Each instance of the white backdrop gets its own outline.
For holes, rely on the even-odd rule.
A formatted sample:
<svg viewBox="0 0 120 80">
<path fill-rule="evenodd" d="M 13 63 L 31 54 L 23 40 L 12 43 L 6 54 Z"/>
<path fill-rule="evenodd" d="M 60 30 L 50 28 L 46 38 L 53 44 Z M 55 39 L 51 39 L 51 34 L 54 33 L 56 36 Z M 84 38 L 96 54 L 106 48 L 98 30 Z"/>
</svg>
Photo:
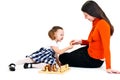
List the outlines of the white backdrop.
<svg viewBox="0 0 120 80">
<path fill-rule="evenodd" d="M 49 29 L 55 25 L 56 25 L 60 26 L 64 28 L 65 34 L 63 42 L 62 47 L 68 45 L 69 41 L 73 39 L 87 39 L 89 32 L 91 28 L 91 24 L 88 20 L 84 19 L 83 13 L 81 12 L 81 8 L 82 4 L 87 0 L 0 0 L 0 54 L 1 54 L 0 58 L 1 64 L 0 62 L 1 67 L 7 69 L 8 64 L 19 59 L 24 58 L 25 55 L 30 54 L 35 51 L 39 49 L 41 46 L 45 46 L 47 43 L 49 38 L 48 37 L 47 33 Z M 120 58 L 119 59 L 120 50 L 119 46 L 120 44 L 120 34 L 119 30 L 120 24 L 119 20 L 120 16 L 120 12 L 118 8 L 119 4 L 119 0 L 95 0 L 102 8 L 105 12 L 114 26 L 115 30 L 114 34 L 111 38 L 111 47 L 112 63 L 112 67 L 120 70 L 120 62 L 119 64 Z M 78 46 L 74 48 L 75 50 Z"/>
</svg>

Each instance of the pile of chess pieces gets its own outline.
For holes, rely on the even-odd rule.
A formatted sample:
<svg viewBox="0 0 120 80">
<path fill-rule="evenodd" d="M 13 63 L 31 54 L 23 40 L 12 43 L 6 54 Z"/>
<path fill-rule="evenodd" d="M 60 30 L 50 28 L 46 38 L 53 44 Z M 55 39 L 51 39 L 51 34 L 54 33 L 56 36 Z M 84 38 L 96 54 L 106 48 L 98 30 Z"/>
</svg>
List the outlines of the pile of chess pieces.
<svg viewBox="0 0 120 80">
<path fill-rule="evenodd" d="M 48 73 L 62 73 L 68 70 L 69 69 L 69 65 L 67 64 L 61 66 L 59 67 L 55 65 L 57 64 L 51 65 L 49 65 L 49 64 L 45 66 L 44 69 L 43 69 L 39 72 Z"/>
</svg>

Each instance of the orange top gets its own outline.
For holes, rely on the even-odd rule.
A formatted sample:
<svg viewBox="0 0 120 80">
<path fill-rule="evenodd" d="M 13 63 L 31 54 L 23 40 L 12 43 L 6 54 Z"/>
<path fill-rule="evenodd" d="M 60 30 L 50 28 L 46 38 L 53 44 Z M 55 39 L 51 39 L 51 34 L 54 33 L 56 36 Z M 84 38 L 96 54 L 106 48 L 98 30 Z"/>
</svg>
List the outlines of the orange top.
<svg viewBox="0 0 120 80">
<path fill-rule="evenodd" d="M 111 64 L 110 51 L 110 27 L 108 23 L 104 20 L 102 19 L 98 19 L 98 18 L 93 21 L 93 26 L 88 38 L 88 40 L 82 40 L 82 44 L 84 44 L 89 45 L 88 52 L 89 56 L 96 59 L 105 59 L 106 65 L 106 69 L 110 69 L 111 68 Z"/>
</svg>

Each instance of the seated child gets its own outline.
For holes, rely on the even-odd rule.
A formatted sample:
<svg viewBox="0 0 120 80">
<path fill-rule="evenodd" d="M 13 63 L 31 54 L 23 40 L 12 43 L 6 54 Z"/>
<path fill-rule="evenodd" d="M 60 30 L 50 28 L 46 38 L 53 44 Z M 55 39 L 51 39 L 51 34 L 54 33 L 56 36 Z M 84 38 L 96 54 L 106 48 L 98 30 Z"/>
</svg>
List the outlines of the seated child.
<svg viewBox="0 0 120 80">
<path fill-rule="evenodd" d="M 26 57 L 25 59 L 17 61 L 17 62 L 9 64 L 9 70 L 11 71 L 15 71 L 16 69 L 16 65 L 24 64 L 23 65 L 23 66 L 25 69 L 30 68 L 42 68 L 47 65 L 48 65 L 48 64 L 52 66 L 53 65 L 58 64 L 56 65 L 60 66 L 60 63 L 58 59 L 58 54 L 61 54 L 68 50 L 73 48 L 73 45 L 70 43 L 71 44 L 66 47 L 62 49 L 59 49 L 58 45 L 57 43 L 62 41 L 64 36 L 64 31 L 62 27 L 58 26 L 53 26 L 51 30 L 49 30 L 48 35 L 50 37 L 51 41 L 51 45 L 50 45 L 47 47 L 42 47 L 37 51 Z"/>
</svg>

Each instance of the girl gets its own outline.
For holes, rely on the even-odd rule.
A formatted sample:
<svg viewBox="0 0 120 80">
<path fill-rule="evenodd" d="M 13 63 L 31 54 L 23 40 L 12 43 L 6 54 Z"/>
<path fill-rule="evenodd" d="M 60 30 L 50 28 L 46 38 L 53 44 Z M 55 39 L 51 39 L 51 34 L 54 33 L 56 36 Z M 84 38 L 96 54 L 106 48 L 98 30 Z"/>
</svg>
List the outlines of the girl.
<svg viewBox="0 0 120 80">
<path fill-rule="evenodd" d="M 41 68 L 48 64 L 52 65 L 51 66 L 55 64 L 58 64 L 60 67 L 60 63 L 58 59 L 58 55 L 56 54 L 61 54 L 70 49 L 73 48 L 73 45 L 70 44 L 69 46 L 62 49 L 59 49 L 57 43 L 62 41 L 64 36 L 64 31 L 62 27 L 58 26 L 54 26 L 48 33 L 49 38 L 50 36 L 51 41 L 51 45 L 47 47 L 41 47 L 40 50 L 37 51 L 28 56 L 24 59 L 16 62 L 17 63 L 11 63 L 9 66 L 9 70 L 11 71 L 15 71 L 16 69 L 15 70 L 16 65 L 23 64 L 25 65 L 23 66 L 25 69 L 30 68 L 34 68 L 32 67 L 37 68 Z"/>
<path fill-rule="evenodd" d="M 109 73 L 120 73 L 120 72 L 116 71 L 111 69 L 111 63 L 110 46 L 110 36 L 112 36 L 114 31 L 114 29 L 111 23 L 104 12 L 103 11 L 96 2 L 95 2 L 91 0 L 88 1 L 82 6 L 81 10 L 82 10 L 85 17 L 87 19 L 92 22 L 92 29 L 89 35 L 88 40 L 71 40 L 72 44 L 78 44 L 85 45 L 87 46 L 78 49 L 69 53 L 70 54 L 65 53 L 67 54 L 62 54 L 59 56 L 59 60 L 60 60 L 62 64 L 69 64 L 69 66 L 79 67 L 94 68 L 101 67 L 104 61 L 106 64 L 106 71 Z"/>
</svg>

